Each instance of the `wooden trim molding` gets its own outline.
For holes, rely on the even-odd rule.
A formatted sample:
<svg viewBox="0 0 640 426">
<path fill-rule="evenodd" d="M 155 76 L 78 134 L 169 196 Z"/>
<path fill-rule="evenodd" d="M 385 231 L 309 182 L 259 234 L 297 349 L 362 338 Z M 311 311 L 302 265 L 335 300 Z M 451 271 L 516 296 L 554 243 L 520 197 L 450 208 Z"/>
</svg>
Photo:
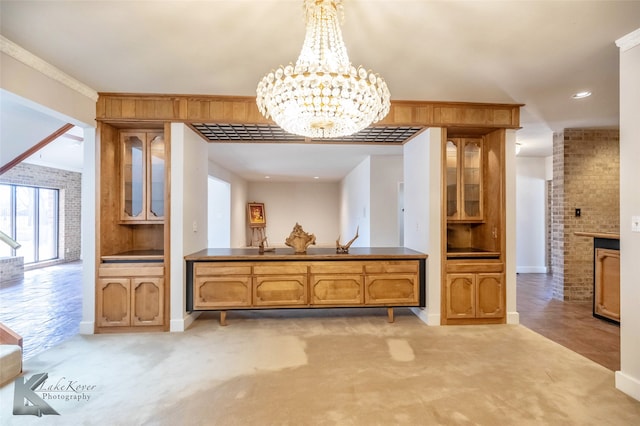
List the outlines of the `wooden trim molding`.
<svg viewBox="0 0 640 426">
<path fill-rule="evenodd" d="M 96 114 L 97 121 L 116 122 L 167 121 L 242 124 L 273 124 L 273 122 L 264 118 L 257 108 L 254 97 L 194 95 L 132 94 L 124 93 L 99 93 Z M 519 128 L 520 110 L 521 104 L 506 104 L 416 101 L 392 101 L 389 114 L 375 126 L 473 127 L 492 128 Z"/>
<path fill-rule="evenodd" d="M 6 172 L 14 167 L 56 139 L 64 134 L 69 130 L 75 126 L 73 124 L 67 123 L 56 131 L 50 135 L 45 138 L 41 141 L 6 164 L 0 168 L 0 176 Z"/>
<path fill-rule="evenodd" d="M 620 51 L 623 52 L 627 51 L 636 46 L 640 44 L 640 29 L 638 29 L 620 38 L 615 41 L 616 46 L 619 47 Z"/>
</svg>

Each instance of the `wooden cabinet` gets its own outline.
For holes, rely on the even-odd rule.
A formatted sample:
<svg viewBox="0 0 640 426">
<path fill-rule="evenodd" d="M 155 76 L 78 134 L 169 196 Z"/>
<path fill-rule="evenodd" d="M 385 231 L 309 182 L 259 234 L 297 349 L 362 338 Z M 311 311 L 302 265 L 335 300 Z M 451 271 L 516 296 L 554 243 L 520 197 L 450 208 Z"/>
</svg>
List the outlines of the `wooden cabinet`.
<svg viewBox="0 0 640 426">
<path fill-rule="evenodd" d="M 594 315 L 606 319 L 616 322 L 620 322 L 620 254 L 619 250 L 600 248 L 595 248 L 594 259 L 595 263 L 594 268 Z"/>
<path fill-rule="evenodd" d="M 445 172 L 446 194 L 446 211 L 447 219 L 451 221 L 483 221 L 483 142 L 481 138 L 448 138 L 445 144 Z"/>
<path fill-rule="evenodd" d="M 505 150 L 506 134 L 504 129 L 447 129 L 443 144 L 443 177 L 442 236 L 441 324 L 487 324 L 504 323 L 506 319 L 505 249 L 506 245 L 506 223 Z"/>
<path fill-rule="evenodd" d="M 164 186 L 165 178 L 165 146 L 163 132 L 147 132 L 143 131 L 135 132 L 122 131 L 120 135 L 122 152 L 121 157 L 121 221 L 134 221 L 138 223 L 163 221 L 165 214 Z"/>
<path fill-rule="evenodd" d="M 159 326 L 164 325 L 164 267 L 146 264 L 133 264 L 129 265 L 117 264 L 103 265 L 99 270 L 100 275 L 97 285 L 97 327 L 104 327 Z"/>
<path fill-rule="evenodd" d="M 170 123 L 109 123 L 99 122 L 96 142 L 99 155 L 96 233 L 96 291 L 95 332 L 123 332 L 168 330 L 170 279 L 165 274 L 170 263 L 170 228 L 168 183 L 170 179 Z"/>
<path fill-rule="evenodd" d="M 313 308 L 375 306 L 424 306 L 424 295 L 420 292 L 424 282 L 425 259 L 395 260 L 372 259 L 362 260 L 272 260 L 262 261 L 256 260 L 208 261 L 198 255 L 194 261 L 187 255 L 187 310 L 219 310 L 259 308 L 294 308 L 298 307 Z M 334 257 L 336 250 L 330 249 Z"/>
<path fill-rule="evenodd" d="M 504 318 L 504 275 L 500 273 L 458 273 L 454 274 L 447 274 L 446 281 L 446 318 L 451 319 Z"/>
</svg>

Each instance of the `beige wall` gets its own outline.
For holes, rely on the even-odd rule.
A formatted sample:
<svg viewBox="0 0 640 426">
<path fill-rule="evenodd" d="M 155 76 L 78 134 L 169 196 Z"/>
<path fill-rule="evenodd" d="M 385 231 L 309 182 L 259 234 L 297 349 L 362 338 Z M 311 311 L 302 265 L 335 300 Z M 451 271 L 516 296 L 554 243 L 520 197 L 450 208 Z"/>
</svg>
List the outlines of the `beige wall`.
<svg viewBox="0 0 640 426">
<path fill-rule="evenodd" d="M 620 208 L 621 264 L 621 371 L 616 372 L 616 387 L 640 401 L 640 310 L 638 304 L 640 296 L 640 232 L 632 232 L 631 225 L 632 217 L 640 215 L 640 192 L 638 184 L 640 180 L 640 78 L 640 28 L 617 43 L 621 46 L 620 63 L 620 195 L 621 204 Z"/>
<path fill-rule="evenodd" d="M 36 104 L 50 110 L 51 115 L 67 120 L 80 127 L 95 126 L 97 92 L 94 98 L 86 96 L 7 54 L 2 52 L 0 56 L 0 87 L 5 90 Z M 30 58 L 29 53 L 23 53 L 24 58 Z M 38 59 L 32 59 L 35 63 Z"/>
</svg>

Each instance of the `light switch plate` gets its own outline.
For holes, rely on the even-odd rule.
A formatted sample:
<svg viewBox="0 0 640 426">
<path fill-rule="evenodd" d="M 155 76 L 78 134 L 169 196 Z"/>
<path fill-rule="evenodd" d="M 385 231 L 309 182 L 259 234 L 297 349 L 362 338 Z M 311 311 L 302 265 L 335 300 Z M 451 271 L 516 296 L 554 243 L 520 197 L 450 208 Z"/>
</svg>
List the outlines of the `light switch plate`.
<svg viewBox="0 0 640 426">
<path fill-rule="evenodd" d="M 640 216 L 632 216 L 632 232 L 640 232 Z"/>
</svg>

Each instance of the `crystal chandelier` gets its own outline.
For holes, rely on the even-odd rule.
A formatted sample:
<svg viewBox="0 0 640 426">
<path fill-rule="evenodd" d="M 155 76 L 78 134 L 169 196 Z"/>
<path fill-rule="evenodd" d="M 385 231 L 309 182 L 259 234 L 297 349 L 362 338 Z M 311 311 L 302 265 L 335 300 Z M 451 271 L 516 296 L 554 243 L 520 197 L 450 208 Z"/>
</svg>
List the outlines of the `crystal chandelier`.
<svg viewBox="0 0 640 426">
<path fill-rule="evenodd" d="M 257 107 L 266 118 L 270 117 L 287 132 L 311 138 L 332 138 L 354 134 L 386 116 L 390 107 L 390 94 L 386 84 L 380 76 L 362 67 L 356 68 L 350 64 L 338 21 L 338 14 L 343 12 L 342 0 L 303 0 L 306 17 L 306 34 L 302 49 L 295 65 L 290 64 L 268 73 L 257 85 Z"/>
</svg>

